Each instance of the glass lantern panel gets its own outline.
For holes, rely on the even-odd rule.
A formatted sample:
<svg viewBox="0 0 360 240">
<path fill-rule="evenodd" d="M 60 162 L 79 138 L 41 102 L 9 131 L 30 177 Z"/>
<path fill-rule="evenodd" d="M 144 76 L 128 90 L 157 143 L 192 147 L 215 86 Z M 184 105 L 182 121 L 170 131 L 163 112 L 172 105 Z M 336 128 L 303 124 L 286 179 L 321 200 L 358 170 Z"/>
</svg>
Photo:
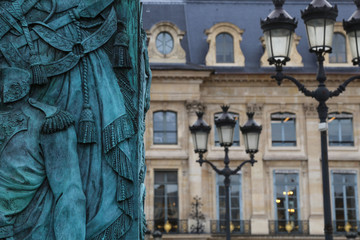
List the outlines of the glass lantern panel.
<svg viewBox="0 0 360 240">
<path fill-rule="evenodd" d="M 329 51 L 332 45 L 333 36 L 334 28 L 334 21 L 329 19 L 313 19 L 306 22 L 307 33 L 311 50 L 318 52 L 320 52 Z"/>
<path fill-rule="evenodd" d="M 254 151 L 258 150 L 259 137 L 259 133 L 247 133 L 245 134 L 244 135 L 244 139 L 245 147 L 247 150 Z"/>
<path fill-rule="evenodd" d="M 358 59 L 360 55 L 360 30 L 356 31 L 353 31 L 349 33 L 348 34 L 349 41 L 351 53 L 352 55 L 352 59 Z M 359 60 L 355 61 L 358 62 L 358 61 Z"/>
<path fill-rule="evenodd" d="M 234 126 L 222 126 L 217 128 L 220 142 L 221 145 L 221 143 L 225 145 L 232 145 L 233 141 L 234 130 Z"/>
<path fill-rule="evenodd" d="M 207 150 L 208 133 L 201 131 L 200 131 L 196 133 L 196 138 L 197 150 Z"/>
<path fill-rule="evenodd" d="M 265 42 L 268 55 L 269 58 L 273 58 L 277 60 L 283 61 L 286 57 L 289 57 L 293 38 L 293 34 L 292 31 L 285 29 L 273 29 L 275 30 L 266 31 L 264 34 Z"/>
</svg>

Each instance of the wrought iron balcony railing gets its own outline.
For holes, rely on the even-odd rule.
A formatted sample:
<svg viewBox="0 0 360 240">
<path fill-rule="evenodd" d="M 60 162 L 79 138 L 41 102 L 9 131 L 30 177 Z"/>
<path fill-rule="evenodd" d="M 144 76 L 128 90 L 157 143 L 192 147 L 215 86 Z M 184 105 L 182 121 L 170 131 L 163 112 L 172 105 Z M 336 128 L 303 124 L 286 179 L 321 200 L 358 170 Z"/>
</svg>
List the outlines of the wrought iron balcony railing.
<svg viewBox="0 0 360 240">
<path fill-rule="evenodd" d="M 251 227 L 250 220 L 232 220 L 230 225 L 230 229 L 231 233 L 236 234 L 241 234 L 250 235 L 251 233 Z M 225 233 L 226 227 L 226 221 L 224 220 L 210 220 L 210 229 L 212 234 L 221 233 Z"/>
<path fill-rule="evenodd" d="M 358 232 L 360 229 L 360 221 L 354 220 L 335 220 L 334 222 L 333 220 L 333 225 L 334 233 L 343 234 L 347 232 Z"/>
<path fill-rule="evenodd" d="M 175 219 L 169 219 L 165 221 L 164 219 L 161 219 L 157 220 L 147 220 L 147 227 L 152 233 L 156 230 L 158 230 L 162 232 L 162 233 L 175 234 L 183 234 L 188 233 L 189 228 L 188 227 L 188 221 L 187 219 L 183 220 Z"/>
<path fill-rule="evenodd" d="M 270 220 L 269 223 L 269 233 L 273 235 L 280 234 L 301 235 L 309 235 L 309 222 L 306 220 L 289 221 L 287 220 Z"/>
</svg>

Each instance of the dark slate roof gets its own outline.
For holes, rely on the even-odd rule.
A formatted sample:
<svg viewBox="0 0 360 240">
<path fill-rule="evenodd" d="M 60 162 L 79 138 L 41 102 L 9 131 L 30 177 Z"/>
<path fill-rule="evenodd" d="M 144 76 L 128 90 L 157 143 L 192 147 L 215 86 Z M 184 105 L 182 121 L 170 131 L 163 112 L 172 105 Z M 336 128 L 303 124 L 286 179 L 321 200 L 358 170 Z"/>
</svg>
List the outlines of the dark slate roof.
<svg viewBox="0 0 360 240">
<path fill-rule="evenodd" d="M 148 30 L 154 25 L 159 22 L 168 21 L 173 23 L 183 31 L 185 31 L 185 35 L 181 43 L 187 55 L 187 66 L 192 66 L 197 65 L 200 67 L 205 65 L 205 59 L 208 49 L 207 37 L 205 31 L 217 23 L 222 22 L 229 22 L 244 30 L 242 37 L 241 48 L 245 57 L 245 67 L 236 67 L 214 68 L 216 72 L 241 72 L 248 73 L 273 72 L 273 68 L 260 68 L 260 60 L 264 50 L 259 39 L 263 35 L 260 25 L 260 19 L 265 19 L 274 8 L 273 4 L 271 0 L 188 0 L 172 2 L 171 0 L 167 2 L 154 0 L 151 2 L 144 2 L 143 19 L 145 29 Z M 298 68 L 289 68 L 288 70 L 292 72 L 302 72 L 311 73 L 317 71 L 315 55 L 308 52 L 308 45 L 305 27 L 300 15 L 300 10 L 304 10 L 311 1 L 299 0 L 286 0 L 284 8 L 290 15 L 298 20 L 298 26 L 295 32 L 302 38 L 297 48 L 303 59 L 304 67 Z M 356 8 L 352 0 L 343 0 L 339 1 L 329 1 L 333 5 L 337 4 L 339 12 L 337 21 L 341 21 L 349 18 Z M 357 67 L 347 68 L 328 68 L 328 72 L 358 71 Z"/>
</svg>

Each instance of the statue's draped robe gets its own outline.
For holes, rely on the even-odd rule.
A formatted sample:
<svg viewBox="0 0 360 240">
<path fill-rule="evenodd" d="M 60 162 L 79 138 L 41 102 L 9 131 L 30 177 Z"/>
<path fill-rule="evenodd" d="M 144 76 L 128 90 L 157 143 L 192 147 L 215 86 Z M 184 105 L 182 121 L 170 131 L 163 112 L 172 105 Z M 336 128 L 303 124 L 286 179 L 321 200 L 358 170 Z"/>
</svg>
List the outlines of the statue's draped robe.
<svg viewBox="0 0 360 240">
<path fill-rule="evenodd" d="M 51 134 L 42 134 L 45 113 L 25 103 L 21 109 L 8 112 L 0 112 L 0 129 L 7 131 L 0 133 L 3 138 L 0 147 L 0 239 L 24 240 L 47 239 L 51 240 L 60 239 L 66 240 L 71 239 L 85 239 L 85 198 L 82 188 L 76 146 L 76 137 L 74 127 L 60 130 Z"/>
<path fill-rule="evenodd" d="M 52 4 L 50 0 L 40 0 L 38 4 L 25 14 L 28 21 L 35 23 L 30 27 L 34 30 L 32 34 L 36 36 L 35 47 L 41 58 L 41 62 L 56 67 L 47 69 L 49 75 L 47 84 L 33 89 L 32 96 L 42 102 L 57 106 L 71 113 L 75 120 L 75 127 L 78 133 L 79 123 L 84 103 L 84 77 L 87 82 L 87 92 L 91 109 L 94 115 L 96 134 L 95 143 L 78 143 L 78 151 L 83 188 L 86 196 L 86 217 L 87 221 L 86 238 L 113 239 L 119 239 L 125 235 L 132 225 L 134 214 L 139 209 L 133 209 L 134 193 L 134 177 L 136 171 L 131 160 L 131 151 L 136 150 L 138 146 L 129 146 L 129 140 L 136 132 L 135 113 L 130 113 L 125 107 L 125 101 L 108 55 L 105 51 L 103 39 L 114 34 L 117 29 L 113 29 L 114 18 L 110 15 L 114 14 L 111 4 L 100 14 L 90 21 L 70 21 L 57 29 L 60 18 L 68 15 L 74 9 L 81 5 L 96 1 L 64 0 L 56 1 L 57 7 L 55 12 L 51 11 Z M 30 52 L 28 45 L 19 46 L 21 39 L 24 43 L 24 38 L 22 34 L 13 34 L 9 32 L 1 40 L 1 44 L 8 43 L 14 43 L 17 53 L 11 56 L 7 53 L 3 62 L 23 68 L 29 68 Z M 86 49 L 84 55 L 78 54 L 76 64 L 68 64 L 67 69 L 62 66 L 61 59 L 74 52 L 74 45 L 79 42 L 85 43 L 87 39 L 95 35 L 92 48 Z M 46 24 L 41 21 L 51 14 L 53 14 Z M 5 44 L 0 50 L 4 53 L 9 52 Z M 99 34 L 100 29 L 107 29 Z M 94 25 L 86 29 L 86 25 Z"/>
</svg>

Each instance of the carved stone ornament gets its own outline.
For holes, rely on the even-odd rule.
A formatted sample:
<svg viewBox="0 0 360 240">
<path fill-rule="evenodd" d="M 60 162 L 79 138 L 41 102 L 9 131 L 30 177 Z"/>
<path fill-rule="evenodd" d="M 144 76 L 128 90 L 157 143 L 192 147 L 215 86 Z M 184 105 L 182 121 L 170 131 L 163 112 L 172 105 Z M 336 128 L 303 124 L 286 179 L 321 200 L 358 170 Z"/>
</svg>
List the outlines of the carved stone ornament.
<svg viewBox="0 0 360 240">
<path fill-rule="evenodd" d="M 201 111 L 201 112 L 205 112 L 206 108 L 206 107 L 202 102 L 196 101 L 188 102 L 188 100 L 185 104 L 186 110 L 187 108 L 188 113 L 193 113 Z"/>
</svg>

